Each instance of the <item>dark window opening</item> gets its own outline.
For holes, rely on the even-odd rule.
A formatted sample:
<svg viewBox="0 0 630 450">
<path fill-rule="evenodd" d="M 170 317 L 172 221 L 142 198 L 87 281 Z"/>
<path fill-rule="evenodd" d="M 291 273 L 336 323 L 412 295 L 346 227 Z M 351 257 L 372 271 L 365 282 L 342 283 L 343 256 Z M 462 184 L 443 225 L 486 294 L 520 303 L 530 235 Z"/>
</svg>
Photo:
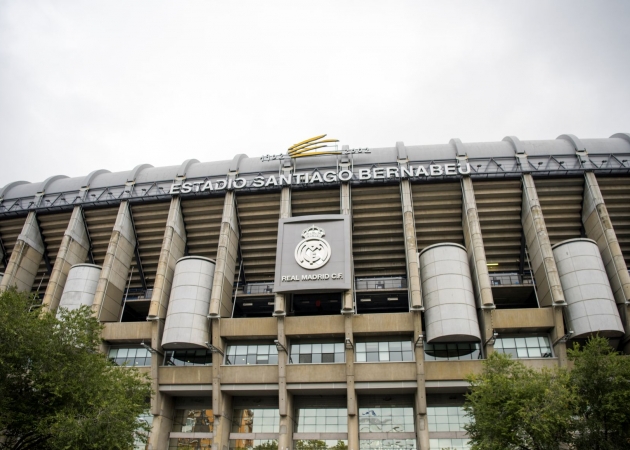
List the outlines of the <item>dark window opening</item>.
<svg viewBox="0 0 630 450">
<path fill-rule="evenodd" d="M 356 293 L 357 314 L 384 313 L 409 312 L 408 297 L 406 290 L 405 292 L 379 293 Z"/>
<path fill-rule="evenodd" d="M 123 294 L 123 309 L 121 318 L 121 322 L 145 322 L 149 312 L 152 290 L 130 289 Z"/>
<path fill-rule="evenodd" d="M 292 302 L 291 313 L 296 316 L 327 315 L 340 314 L 342 294 L 338 292 L 336 293 L 299 294 L 294 294 L 292 297 Z"/>
<path fill-rule="evenodd" d="M 237 296 L 235 303 L 233 317 L 236 318 L 259 317 L 271 317 L 274 309 L 274 296 L 266 297 L 258 297 L 254 298 L 242 297 Z"/>
</svg>

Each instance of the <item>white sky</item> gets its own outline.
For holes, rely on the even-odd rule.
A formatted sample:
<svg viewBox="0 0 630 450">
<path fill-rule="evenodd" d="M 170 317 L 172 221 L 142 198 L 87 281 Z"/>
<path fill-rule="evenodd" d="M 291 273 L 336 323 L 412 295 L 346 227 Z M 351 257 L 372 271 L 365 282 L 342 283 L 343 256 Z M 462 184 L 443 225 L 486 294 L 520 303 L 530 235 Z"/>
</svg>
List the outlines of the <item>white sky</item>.
<svg viewBox="0 0 630 450">
<path fill-rule="evenodd" d="M 407 145 L 446 143 L 455 136 L 466 142 L 497 141 L 510 134 L 525 139 L 553 139 L 566 132 L 582 137 L 607 137 L 616 132 L 630 132 L 630 2 L 624 0 L 570 1 L 382 1 L 207 1 L 56 1 L 0 0 L 0 187 L 13 180 L 40 181 L 52 175 L 81 176 L 100 168 L 116 171 L 129 170 L 138 164 L 177 165 L 189 157 L 205 161 L 231 159 L 237 152 L 253 156 L 284 152 L 289 145 L 323 132 L 353 147 L 385 147 L 403 140 Z"/>
</svg>

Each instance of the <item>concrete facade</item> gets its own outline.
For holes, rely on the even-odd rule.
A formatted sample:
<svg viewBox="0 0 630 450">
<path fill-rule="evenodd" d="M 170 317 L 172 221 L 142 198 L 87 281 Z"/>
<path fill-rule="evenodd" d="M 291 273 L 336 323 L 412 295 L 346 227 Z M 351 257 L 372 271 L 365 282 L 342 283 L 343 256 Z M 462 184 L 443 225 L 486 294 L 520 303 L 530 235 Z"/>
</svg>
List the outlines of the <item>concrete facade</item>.
<svg viewBox="0 0 630 450">
<path fill-rule="evenodd" d="M 552 141 L 521 141 L 511 136 L 500 142 L 464 144 L 456 139 L 445 145 L 396 147 L 314 158 L 265 161 L 238 155 L 229 161 L 206 163 L 190 160 L 171 168 L 139 167 L 128 173 L 99 173 L 75 182 L 83 187 L 78 205 L 56 205 L 52 196 L 72 192 L 74 180 L 40 186 L 25 184 L 9 188 L 0 201 L 1 289 L 11 286 L 30 292 L 41 286 L 43 307 L 51 311 L 64 304 L 63 291 L 91 295 L 92 290 L 74 287 L 73 271 L 88 261 L 103 267 L 94 284 L 92 311 L 104 324 L 104 346 L 113 349 L 151 349 L 151 358 L 143 359 L 155 392 L 149 409 L 153 418 L 150 449 L 180 449 L 195 439 L 205 449 L 252 448 L 271 439 L 282 450 L 297 450 L 301 440 L 342 440 L 349 450 L 399 448 L 433 450 L 438 439 L 465 439 L 463 428 L 437 429 L 437 409 L 460 409 L 468 386 L 464 377 L 481 371 L 483 357 L 506 348 L 494 342 L 537 337 L 539 357 L 520 358 L 526 365 L 537 369 L 567 364 L 566 345 L 591 335 L 608 333 L 615 348 L 630 353 L 630 277 L 628 273 L 630 227 L 626 229 L 630 201 L 624 193 L 630 177 L 630 169 L 618 160 L 630 151 L 628 135 L 580 141 L 568 135 Z M 294 218 L 310 225 L 323 216 L 344 217 L 349 223 L 349 289 L 330 289 L 325 280 L 316 281 L 313 289 L 273 292 L 280 220 Z M 182 416 L 197 424 L 201 414 L 212 419 L 212 431 L 186 430 Z M 384 411 L 397 409 L 406 421 L 396 430 L 388 429 Z M 206 261 L 183 278 L 177 272 L 185 261 Z M 40 199 L 32 209 L 19 209 L 34 194 Z M 280 256 L 295 264 L 293 251 Z M 299 414 L 313 413 L 312 424 Z M 335 416 L 335 428 L 324 421 Z M 90 304 L 83 297 L 72 304 Z"/>
</svg>

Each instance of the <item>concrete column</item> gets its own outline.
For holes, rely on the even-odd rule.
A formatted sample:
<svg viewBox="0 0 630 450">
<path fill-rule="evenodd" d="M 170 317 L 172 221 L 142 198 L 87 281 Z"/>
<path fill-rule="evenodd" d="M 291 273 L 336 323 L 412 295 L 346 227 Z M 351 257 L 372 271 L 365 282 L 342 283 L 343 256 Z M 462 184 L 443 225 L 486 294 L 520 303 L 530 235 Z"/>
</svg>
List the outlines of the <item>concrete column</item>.
<svg viewBox="0 0 630 450">
<path fill-rule="evenodd" d="M 119 320 L 121 312 L 123 295 L 128 282 L 129 272 L 134 255 L 136 240 L 130 213 L 128 201 L 123 201 L 120 205 L 99 280 L 92 309 L 97 318 L 102 322 L 115 322 Z"/>
<path fill-rule="evenodd" d="M 344 317 L 345 342 L 351 341 L 352 346 L 346 345 L 345 351 L 346 367 L 347 400 L 348 422 L 348 450 L 359 450 L 359 422 L 358 401 L 355 389 L 355 376 L 354 367 L 355 357 L 353 331 L 353 315 L 349 314 Z"/>
<path fill-rule="evenodd" d="M 623 340 L 626 354 L 630 352 L 630 275 L 617 238 L 595 175 L 591 172 L 585 172 L 585 184 L 582 214 L 582 219 L 587 237 L 596 241 L 603 260 L 611 287 L 613 291 L 625 332 Z"/>
<path fill-rule="evenodd" d="M 293 446 L 293 396 L 287 389 L 286 374 L 286 366 L 288 362 L 288 354 L 284 351 L 278 350 L 278 373 L 279 377 L 278 390 L 279 412 L 280 417 L 279 448 L 283 450 L 287 449 L 291 450 Z M 278 334 L 278 342 L 288 350 L 288 342 L 286 338 L 284 316 L 277 316 Z"/>
<path fill-rule="evenodd" d="M 416 373 L 417 389 L 414 396 L 415 402 L 415 409 L 416 417 L 415 424 L 417 447 L 420 450 L 429 450 L 429 433 L 427 413 L 427 406 L 425 380 L 424 355 L 424 350 L 423 346 L 414 345 L 415 358 L 416 362 Z M 414 324 L 414 335 L 413 339 L 416 343 L 420 335 L 423 335 L 421 313 L 412 311 Z"/>
<path fill-rule="evenodd" d="M 151 367 L 150 372 L 152 387 L 154 394 L 151 400 L 151 413 L 153 416 L 153 422 L 149 442 L 154 450 L 168 450 L 169 434 L 172 428 L 173 420 L 175 411 L 174 407 L 173 398 L 160 392 L 158 373 L 164 357 L 161 342 L 164 326 L 164 320 L 154 320 L 152 323 L 151 346 L 160 353 L 154 353 L 151 358 Z"/>
<path fill-rule="evenodd" d="M 482 343 L 487 341 L 493 335 L 492 314 L 491 310 L 495 308 L 485 252 L 481 229 L 472 181 L 470 177 L 464 177 L 461 182 L 463 197 L 462 207 L 463 206 L 462 217 L 464 237 L 470 265 L 475 297 L 478 310 L 478 315 L 482 337 Z M 493 352 L 493 345 L 487 344 L 484 349 L 486 357 Z"/>
<path fill-rule="evenodd" d="M 410 310 L 423 310 L 421 285 L 420 281 L 418 255 L 416 236 L 415 222 L 412 198 L 411 185 L 409 179 L 402 179 L 400 183 L 403 218 L 403 226 L 405 242 L 405 250 L 407 266 L 407 275 L 410 306 Z"/>
<path fill-rule="evenodd" d="M 148 315 L 149 319 L 157 318 L 165 319 L 174 275 L 175 267 L 177 260 L 183 257 L 185 253 L 185 247 L 187 238 L 181 208 L 181 199 L 174 196 L 171 202 L 158 264 L 149 313 Z"/>
<path fill-rule="evenodd" d="M 31 211 L 28 215 L 21 233 L 18 237 L 2 279 L 0 283 L 0 292 L 9 287 L 15 286 L 20 291 L 31 292 L 32 288 L 37 272 L 45 251 L 43 240 L 39 228 L 35 211 Z"/>
<path fill-rule="evenodd" d="M 351 281 L 352 279 L 351 289 L 343 292 L 342 310 L 341 309 L 342 314 L 350 314 L 354 313 L 354 288 L 355 284 L 354 279 L 354 268 L 353 261 L 351 261 Z M 341 214 L 350 216 L 352 215 L 351 196 L 351 185 L 347 182 L 343 182 L 340 187 L 341 191 L 341 202 L 340 206 Z M 350 242 L 350 247 L 352 250 L 352 242 Z M 352 239 L 352 235 L 350 235 L 350 239 Z"/>
<path fill-rule="evenodd" d="M 232 311 L 232 298 L 236 264 L 238 254 L 239 236 L 240 236 L 237 222 L 236 199 L 234 191 L 228 191 L 225 196 L 223 213 L 217 253 L 216 264 L 211 295 L 211 299 L 209 311 L 209 317 L 213 318 L 226 317 L 231 317 Z"/>
<path fill-rule="evenodd" d="M 231 430 L 232 418 L 232 396 L 220 392 L 221 398 L 221 404 L 222 406 L 221 415 L 215 415 L 214 430 L 214 435 L 212 449 L 215 450 L 227 450 L 229 447 L 229 435 Z"/>
<path fill-rule="evenodd" d="M 67 277 L 70 270 L 73 265 L 85 262 L 90 246 L 89 240 L 81 206 L 75 206 L 67 228 L 59 248 L 47 288 L 43 300 L 43 309 L 49 311 L 53 311 L 57 309 L 65 286 Z"/>
<path fill-rule="evenodd" d="M 561 366 L 565 366 L 567 362 L 566 351 L 566 344 L 562 342 L 557 342 L 565 333 L 562 307 L 566 304 L 544 219 L 533 178 L 530 174 L 524 174 L 522 179 L 523 187 L 522 213 L 521 220 L 528 250 L 531 267 L 534 274 L 538 299 L 541 307 L 554 306 L 554 327 L 551 333 L 552 342 L 556 342 L 554 350 Z"/>
<path fill-rule="evenodd" d="M 284 219 L 292 217 L 291 202 L 291 191 L 290 187 L 286 186 L 281 189 L 280 210 L 280 219 Z M 284 294 L 276 293 L 274 299 L 274 309 L 273 316 L 278 316 L 278 317 L 286 315 L 286 295 Z M 288 174 L 290 175 L 290 171 Z"/>
</svg>

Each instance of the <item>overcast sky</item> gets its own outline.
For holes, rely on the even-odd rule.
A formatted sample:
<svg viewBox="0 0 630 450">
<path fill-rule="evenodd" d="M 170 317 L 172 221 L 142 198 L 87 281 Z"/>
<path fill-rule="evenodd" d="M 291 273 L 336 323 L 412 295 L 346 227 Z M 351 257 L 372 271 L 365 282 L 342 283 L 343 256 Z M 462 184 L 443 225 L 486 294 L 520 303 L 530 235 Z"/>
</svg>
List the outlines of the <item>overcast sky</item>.
<svg viewBox="0 0 630 450">
<path fill-rule="evenodd" d="M 15 180 L 40 181 L 52 175 L 83 176 L 95 169 L 128 170 L 139 164 L 176 165 L 191 157 L 204 161 L 231 159 L 237 152 L 253 156 L 284 152 L 289 145 L 323 132 L 352 147 L 385 147 L 402 140 L 408 145 L 444 143 L 457 136 L 465 142 L 497 141 L 510 134 L 523 139 L 553 139 L 566 132 L 582 137 L 607 137 L 616 132 L 630 132 L 630 2 L 624 0 L 570 1 L 322 1 L 127 1 L 56 1 L 0 0 L 0 187 Z"/>
</svg>

